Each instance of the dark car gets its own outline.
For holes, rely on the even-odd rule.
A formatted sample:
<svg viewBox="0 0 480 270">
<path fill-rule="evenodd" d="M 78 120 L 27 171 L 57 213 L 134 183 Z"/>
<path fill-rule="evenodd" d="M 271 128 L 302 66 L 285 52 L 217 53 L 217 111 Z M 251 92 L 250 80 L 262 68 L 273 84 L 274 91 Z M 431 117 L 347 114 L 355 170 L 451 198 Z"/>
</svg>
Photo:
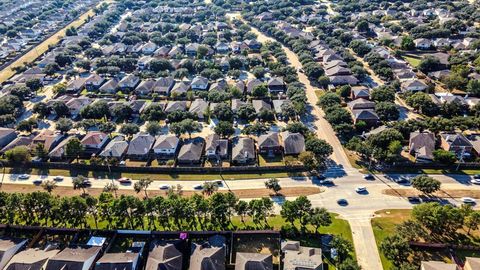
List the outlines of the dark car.
<svg viewBox="0 0 480 270">
<path fill-rule="evenodd" d="M 338 204 L 342 206 L 344 206 L 348 205 L 348 201 L 345 199 L 338 199 L 337 201 L 337 205 Z"/>
<path fill-rule="evenodd" d="M 407 198 L 410 203 L 414 204 L 421 203 L 421 199 L 418 197 L 410 196 Z"/>
</svg>

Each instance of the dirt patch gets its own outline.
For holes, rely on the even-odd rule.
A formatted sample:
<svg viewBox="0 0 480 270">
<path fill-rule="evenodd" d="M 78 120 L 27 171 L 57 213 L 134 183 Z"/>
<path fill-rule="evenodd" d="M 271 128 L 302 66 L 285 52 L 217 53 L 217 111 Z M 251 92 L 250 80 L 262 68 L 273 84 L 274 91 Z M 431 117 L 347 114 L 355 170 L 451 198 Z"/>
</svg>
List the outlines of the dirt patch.
<svg viewBox="0 0 480 270">
<path fill-rule="evenodd" d="M 442 198 L 453 198 L 470 197 L 480 199 L 480 190 L 455 189 L 443 189 L 431 195 Z M 381 191 L 385 194 L 393 196 L 401 197 L 416 196 L 424 195 L 422 193 L 414 189 L 389 189 Z"/>
<path fill-rule="evenodd" d="M 283 187 L 280 195 L 287 197 L 295 197 L 303 195 L 305 196 L 317 194 L 323 192 L 323 190 L 317 187 Z M 240 190 L 232 190 L 238 197 L 243 199 L 252 198 L 257 198 L 273 196 L 272 192 L 266 189 L 244 189 Z M 38 191 L 44 191 L 42 187 L 31 185 L 9 184 L 3 184 L 1 190 L 2 191 L 10 193 L 28 193 Z M 52 193 L 53 195 L 64 196 L 77 196 L 82 194 L 82 190 L 74 190 L 71 188 L 63 186 L 58 186 Z M 143 192 L 137 194 L 132 190 L 121 189 L 117 191 L 117 195 L 135 195 L 141 197 L 145 196 Z M 152 190 L 147 192 L 149 196 L 165 196 L 167 192 L 160 190 Z M 87 193 L 94 196 L 98 196 L 104 190 L 97 188 L 86 189 Z M 201 192 L 193 191 L 183 191 L 183 195 L 187 196 L 191 196 L 196 193 L 202 194 Z M 221 190 L 218 192 L 229 192 L 225 190 Z"/>
</svg>

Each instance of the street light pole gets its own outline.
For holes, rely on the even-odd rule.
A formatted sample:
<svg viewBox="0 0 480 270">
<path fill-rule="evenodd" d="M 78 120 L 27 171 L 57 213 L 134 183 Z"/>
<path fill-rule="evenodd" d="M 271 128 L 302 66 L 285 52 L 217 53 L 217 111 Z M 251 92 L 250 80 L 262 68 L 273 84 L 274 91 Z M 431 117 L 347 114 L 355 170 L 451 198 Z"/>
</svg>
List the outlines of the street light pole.
<svg viewBox="0 0 480 270">
<path fill-rule="evenodd" d="M 0 165 L 3 169 L 2 170 L 2 176 L 0 185 L 0 189 L 2 188 L 5 175 L 6 168 L 5 167 L 3 163 L 3 162 L 0 161 Z"/>
</svg>

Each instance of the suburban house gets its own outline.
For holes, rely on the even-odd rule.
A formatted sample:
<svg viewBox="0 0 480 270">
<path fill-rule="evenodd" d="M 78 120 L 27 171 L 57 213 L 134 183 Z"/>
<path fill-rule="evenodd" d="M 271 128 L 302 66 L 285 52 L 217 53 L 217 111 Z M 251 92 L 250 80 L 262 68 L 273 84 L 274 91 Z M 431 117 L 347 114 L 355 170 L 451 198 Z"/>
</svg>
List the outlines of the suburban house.
<svg viewBox="0 0 480 270">
<path fill-rule="evenodd" d="M 370 92 L 368 88 L 367 87 L 359 86 L 353 86 L 351 90 L 351 94 L 350 98 L 353 100 L 362 98 L 363 99 L 369 99 L 370 97 Z"/>
<path fill-rule="evenodd" d="M 271 94 L 277 94 L 281 92 L 285 93 L 286 91 L 286 86 L 284 81 L 283 78 L 277 77 L 272 77 L 274 78 L 270 78 L 267 84 L 268 89 Z"/>
<path fill-rule="evenodd" d="M 177 270 L 182 270 L 183 256 L 181 252 L 177 249 L 176 245 L 179 242 L 170 242 L 162 241 L 156 240 L 158 241 L 152 241 L 150 245 L 150 249 L 148 257 L 146 264 L 145 270 L 156 270 L 160 269 Z"/>
<path fill-rule="evenodd" d="M 165 113 L 168 113 L 176 111 L 186 111 L 186 101 L 169 101 L 165 109 Z"/>
<path fill-rule="evenodd" d="M 157 80 L 154 89 L 153 88 L 154 93 L 157 93 L 166 96 L 168 96 L 175 84 L 175 80 L 171 77 L 162 77 L 158 79 Z"/>
<path fill-rule="evenodd" d="M 228 156 L 228 147 L 229 143 L 227 139 L 220 139 L 220 136 L 216 134 L 209 134 L 205 139 L 205 156 L 209 159 L 215 159 L 219 160 L 226 159 Z"/>
<path fill-rule="evenodd" d="M 48 262 L 44 270 L 51 270 L 74 269 L 78 269 L 85 270 L 90 269 L 93 265 L 95 260 L 102 250 L 102 246 L 74 246 L 72 247 L 68 247 L 63 250 L 51 258 Z"/>
<path fill-rule="evenodd" d="M 78 157 L 71 157 L 67 156 L 66 150 L 66 146 L 69 141 L 77 137 L 71 136 L 70 136 L 65 139 L 61 141 L 58 145 L 51 150 L 48 155 L 50 159 L 50 161 L 59 161 L 65 159 L 74 159 Z"/>
<path fill-rule="evenodd" d="M 441 141 L 440 146 L 443 149 L 447 151 L 453 152 L 459 155 L 463 152 L 463 153 L 468 154 L 472 152 L 473 146 L 471 143 L 463 134 L 459 133 L 441 133 L 440 136 Z"/>
<path fill-rule="evenodd" d="M 14 148 L 18 146 L 25 146 L 28 148 L 30 147 L 33 141 L 34 136 L 35 135 L 31 134 L 28 136 L 20 136 L 16 138 L 0 150 L 0 153 L 5 153 L 5 152 Z"/>
<path fill-rule="evenodd" d="M 260 113 L 263 110 L 272 110 L 272 107 L 267 101 L 263 100 L 252 100 L 252 104 L 256 112 L 256 113 Z"/>
<path fill-rule="evenodd" d="M 118 78 L 114 77 L 115 78 L 112 78 L 102 85 L 99 89 L 100 92 L 105 93 L 111 94 L 115 94 L 118 88 L 118 85 L 120 81 Z"/>
<path fill-rule="evenodd" d="M 234 113 L 237 113 L 238 110 L 242 105 L 247 104 L 245 102 L 240 99 L 232 99 L 231 104 L 231 108 Z"/>
<path fill-rule="evenodd" d="M 192 243 L 191 248 L 190 265 L 189 270 L 224 270 L 226 266 L 226 243 L 225 245 L 226 240 L 224 236 L 216 235 L 211 237 L 206 241 L 198 243 Z"/>
<path fill-rule="evenodd" d="M 0 127 L 0 147 L 4 147 L 11 142 L 17 137 L 17 133 L 16 133 L 15 129 L 7 128 Z"/>
<path fill-rule="evenodd" d="M 244 165 L 253 163 L 256 161 L 255 146 L 253 139 L 246 137 L 237 137 L 233 139 L 232 154 L 232 163 L 236 165 L 240 164 Z"/>
<path fill-rule="evenodd" d="M 99 89 L 105 81 L 105 79 L 97 74 L 96 73 L 92 73 L 85 81 L 85 87 L 87 90 L 88 91 L 95 91 Z"/>
<path fill-rule="evenodd" d="M 302 247 L 298 241 L 285 241 L 281 243 L 281 250 L 283 253 L 283 270 L 295 270 L 299 269 L 306 270 L 319 270 L 323 269 L 322 249 L 318 248 Z"/>
<path fill-rule="evenodd" d="M 129 144 L 125 140 L 124 136 L 116 136 L 114 139 L 109 142 L 101 152 L 99 155 L 102 157 L 109 158 L 113 158 L 122 159 L 124 155 L 125 154 Z"/>
<path fill-rule="evenodd" d="M 143 96 L 150 95 L 153 91 L 154 88 L 156 84 L 156 81 L 152 79 L 148 79 L 146 80 L 142 80 L 138 86 L 134 89 L 135 94 Z"/>
<path fill-rule="evenodd" d="M 82 138 L 81 143 L 84 147 L 84 150 L 86 154 L 93 154 L 97 153 L 106 145 L 109 140 L 109 139 L 108 135 L 102 132 L 94 131 L 90 132 L 89 132 Z"/>
<path fill-rule="evenodd" d="M 375 107 L 375 102 L 367 100 L 367 99 L 360 98 L 352 101 L 348 102 L 348 108 L 352 111 L 356 110 L 369 109 L 374 109 Z"/>
<path fill-rule="evenodd" d="M 155 143 L 153 147 L 153 151 L 156 157 L 159 158 L 167 158 L 174 157 L 177 151 L 179 144 L 179 138 L 173 135 L 161 135 L 159 136 L 158 136 Z"/>
<path fill-rule="evenodd" d="M 424 91 L 426 90 L 428 86 L 423 82 L 417 79 L 409 79 L 411 80 L 406 80 L 401 83 L 401 88 L 403 92 L 409 92 Z"/>
<path fill-rule="evenodd" d="M 247 93 L 251 93 L 255 87 L 256 87 L 263 84 L 263 82 L 261 80 L 257 79 L 249 79 L 246 84 L 246 89 Z"/>
<path fill-rule="evenodd" d="M 305 139 L 303 135 L 299 133 L 292 133 L 288 131 L 283 131 L 285 132 L 280 133 L 281 141 L 281 145 L 283 146 L 284 154 L 287 155 L 297 155 L 305 151 Z"/>
<path fill-rule="evenodd" d="M 171 89 L 170 93 L 173 95 L 177 95 L 178 96 L 186 94 L 187 92 L 190 88 L 190 84 L 187 83 L 182 81 L 175 84 L 174 85 Z"/>
<path fill-rule="evenodd" d="M 258 137 L 258 149 L 259 153 L 263 154 L 267 154 L 268 156 L 272 156 L 283 153 L 283 148 L 280 143 L 279 136 L 280 135 L 276 132 L 269 132 Z"/>
<path fill-rule="evenodd" d="M 136 87 L 140 82 L 140 78 L 132 74 L 129 74 L 120 80 L 118 84 L 118 88 L 123 91 L 131 91 L 135 89 Z"/>
<path fill-rule="evenodd" d="M 361 121 L 365 122 L 368 126 L 374 126 L 378 124 L 380 120 L 380 119 L 376 113 L 373 109 L 353 109 L 352 112 L 353 119 L 355 124 L 359 123 Z"/>
<path fill-rule="evenodd" d="M 288 104 L 293 106 L 291 100 L 287 99 L 275 99 L 277 100 L 272 100 L 273 107 L 276 115 L 279 120 L 282 120 L 283 116 L 283 108 L 284 104 Z"/>
<path fill-rule="evenodd" d="M 181 148 L 177 157 L 177 163 L 180 164 L 200 164 L 202 160 L 202 156 L 204 148 L 205 143 L 203 139 L 203 138 L 198 137 L 196 138 L 185 141 Z"/>
<path fill-rule="evenodd" d="M 140 133 L 135 134 L 129 144 L 126 155 L 127 155 L 127 158 L 135 160 L 145 160 L 149 158 L 149 154 L 152 147 L 155 141 L 154 137 L 147 133 L 142 132 L 138 132 Z"/>
<path fill-rule="evenodd" d="M 57 254 L 61 250 L 57 249 L 47 249 L 31 248 L 27 249 L 19 252 L 12 257 L 8 263 L 3 269 L 7 270 L 24 269 L 29 269 L 33 270 L 40 269 L 44 269 L 48 260 Z"/>
<path fill-rule="evenodd" d="M 433 45 L 431 39 L 419 38 L 414 40 L 415 46 L 417 49 L 421 49 L 426 50 L 430 49 L 432 46 Z"/>
<path fill-rule="evenodd" d="M 3 237 L 1 238 L 0 239 L 0 269 L 4 269 L 7 264 L 18 251 L 26 245 L 28 239 L 12 238 Z"/>
<path fill-rule="evenodd" d="M 143 242 L 134 242 L 128 250 L 124 252 L 112 252 L 104 253 L 102 257 L 96 262 L 95 266 L 95 270 L 110 270 L 115 269 L 136 270 L 141 258 L 143 251 L 145 243 Z"/>
<path fill-rule="evenodd" d="M 435 135 L 430 132 L 413 132 L 410 134 L 409 145 L 409 153 L 415 156 L 415 162 L 429 162 L 433 160 L 433 152 L 435 149 Z"/>
<path fill-rule="evenodd" d="M 198 120 L 203 121 L 207 112 L 208 107 L 208 103 L 204 100 L 200 98 L 196 98 L 191 104 L 189 110 L 189 112 L 197 116 L 198 118 Z"/>
<path fill-rule="evenodd" d="M 192 90 L 197 91 L 205 91 L 208 89 L 209 83 L 208 79 L 204 77 L 200 76 L 196 76 L 192 81 L 190 86 Z"/>
<path fill-rule="evenodd" d="M 248 253 L 238 252 L 236 253 L 235 270 L 257 269 L 262 270 L 273 270 L 272 254 Z"/>
<path fill-rule="evenodd" d="M 32 142 L 32 147 L 34 147 L 39 144 L 43 144 L 44 147 L 47 152 L 50 152 L 54 147 L 58 145 L 59 142 L 63 139 L 63 135 L 58 132 L 46 129 L 41 132 L 35 137 L 34 138 Z"/>
</svg>

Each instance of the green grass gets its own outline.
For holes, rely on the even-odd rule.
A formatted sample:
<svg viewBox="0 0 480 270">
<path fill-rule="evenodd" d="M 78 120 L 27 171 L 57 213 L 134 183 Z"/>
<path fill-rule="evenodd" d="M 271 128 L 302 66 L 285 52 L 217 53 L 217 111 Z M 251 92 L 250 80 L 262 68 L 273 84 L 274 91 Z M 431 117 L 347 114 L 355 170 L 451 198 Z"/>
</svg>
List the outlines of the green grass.
<svg viewBox="0 0 480 270">
<path fill-rule="evenodd" d="M 408 62 L 412 67 L 417 68 L 421 61 L 421 59 L 409 56 L 402 56 L 404 60 Z"/>
<path fill-rule="evenodd" d="M 176 180 L 181 181 L 189 181 L 218 180 L 220 179 L 229 180 L 262 179 L 267 178 L 279 178 L 297 176 L 301 176 L 301 173 L 286 173 L 282 172 L 256 173 L 233 173 L 211 174 L 168 174 L 146 173 L 110 173 L 102 171 L 71 170 L 53 169 L 40 169 L 10 168 L 6 173 L 27 173 L 35 175 L 45 175 L 74 176 L 81 175 L 93 178 L 118 178 L 125 177 L 135 179 L 149 178 L 154 181 Z"/>
<path fill-rule="evenodd" d="M 382 264 L 384 270 L 390 270 L 393 266 L 392 262 L 388 260 L 380 250 L 380 245 L 383 240 L 387 237 L 393 235 L 395 232 L 395 226 L 401 223 L 406 220 L 410 217 L 411 210 L 383 210 L 376 213 L 381 217 L 376 217 L 372 219 L 372 226 L 376 241 L 379 251 Z"/>
<path fill-rule="evenodd" d="M 262 155 L 258 155 L 259 161 L 259 165 L 262 166 L 284 166 L 285 164 L 281 155 L 277 155 L 272 158 Z"/>
</svg>

